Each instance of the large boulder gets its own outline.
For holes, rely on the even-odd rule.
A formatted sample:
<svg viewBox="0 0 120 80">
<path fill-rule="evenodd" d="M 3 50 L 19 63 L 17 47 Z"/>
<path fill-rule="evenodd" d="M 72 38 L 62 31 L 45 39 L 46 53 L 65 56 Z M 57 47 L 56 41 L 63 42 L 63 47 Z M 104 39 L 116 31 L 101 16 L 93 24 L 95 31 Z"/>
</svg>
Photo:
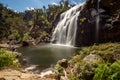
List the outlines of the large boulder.
<svg viewBox="0 0 120 80">
<path fill-rule="evenodd" d="M 120 0 L 87 0 L 82 11 L 80 13 L 78 21 L 78 25 L 76 41 L 76 46 L 83 46 L 90 45 L 96 43 L 98 43 L 111 42 L 109 41 L 113 42 L 120 41 Z"/>
<path fill-rule="evenodd" d="M 67 68 L 68 66 L 68 61 L 65 59 L 61 59 L 63 60 L 60 60 L 56 63 L 58 64 L 62 67 Z"/>
</svg>

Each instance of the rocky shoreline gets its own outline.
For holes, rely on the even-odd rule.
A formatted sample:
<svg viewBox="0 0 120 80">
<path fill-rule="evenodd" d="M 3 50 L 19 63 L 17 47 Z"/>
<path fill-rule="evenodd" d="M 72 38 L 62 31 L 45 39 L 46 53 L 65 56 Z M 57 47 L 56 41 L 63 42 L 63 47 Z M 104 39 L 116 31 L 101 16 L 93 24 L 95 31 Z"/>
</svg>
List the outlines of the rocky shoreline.
<svg viewBox="0 0 120 80">
<path fill-rule="evenodd" d="M 13 68 L 0 70 L 0 80 L 75 80 L 79 79 L 88 80 L 95 80 L 97 73 L 94 72 L 98 69 L 99 69 L 100 66 L 104 64 L 106 66 L 112 70 L 114 70 L 110 68 L 117 63 L 118 65 L 119 68 L 120 53 L 120 43 L 107 43 L 105 44 L 95 45 L 88 47 L 82 47 L 80 51 L 79 49 L 79 52 L 69 60 L 63 59 L 58 61 L 57 63 L 54 67 L 54 69 L 49 69 L 51 68 L 42 71 L 41 69 L 40 71 L 40 66 L 34 65 L 30 66 L 26 68 L 22 68 L 24 67 L 17 69 Z M 108 67 L 108 63 L 104 63 L 104 62 L 109 62 L 110 67 L 109 65 Z M 118 78 L 117 75 L 115 77 L 119 79 L 119 76 Z M 116 68 L 117 68 L 117 66 L 113 66 Z M 113 74 L 109 75 L 112 76 Z M 116 73 L 115 71 L 114 73 Z M 86 71 L 88 72 L 85 72 Z"/>
<path fill-rule="evenodd" d="M 1 70 L 0 73 L 0 80 L 53 80 L 55 79 L 51 77 L 53 76 L 49 77 L 51 76 L 47 77 L 40 77 L 40 75 L 38 74 L 33 73 L 33 72 L 22 70 L 8 69 L 3 69 L 5 70 Z"/>
<path fill-rule="evenodd" d="M 7 51 L 11 52 L 14 57 L 19 61 L 21 67 L 15 68 L 11 66 L 11 67 L 1 69 L 0 72 L 0 80 L 54 80 L 54 77 L 52 69 L 47 70 L 43 70 L 46 69 L 36 65 L 31 65 L 27 63 L 25 59 L 22 55 L 20 55 L 22 54 L 15 51 L 11 51 L 14 49 L 21 47 L 20 45 L 11 45 L 11 46 L 7 44 L 0 44 L 0 48 L 2 49 L 2 48 L 7 50 Z"/>
</svg>

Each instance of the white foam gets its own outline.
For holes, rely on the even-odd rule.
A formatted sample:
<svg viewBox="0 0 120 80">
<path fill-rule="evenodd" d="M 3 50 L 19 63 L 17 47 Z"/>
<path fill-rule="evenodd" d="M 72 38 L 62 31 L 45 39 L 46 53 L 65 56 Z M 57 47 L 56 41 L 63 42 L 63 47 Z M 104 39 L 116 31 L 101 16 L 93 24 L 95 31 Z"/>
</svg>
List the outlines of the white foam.
<svg viewBox="0 0 120 80">
<path fill-rule="evenodd" d="M 45 72 L 41 72 L 39 76 L 42 77 L 52 74 L 53 74 L 53 71 L 51 70 L 49 70 Z"/>
</svg>

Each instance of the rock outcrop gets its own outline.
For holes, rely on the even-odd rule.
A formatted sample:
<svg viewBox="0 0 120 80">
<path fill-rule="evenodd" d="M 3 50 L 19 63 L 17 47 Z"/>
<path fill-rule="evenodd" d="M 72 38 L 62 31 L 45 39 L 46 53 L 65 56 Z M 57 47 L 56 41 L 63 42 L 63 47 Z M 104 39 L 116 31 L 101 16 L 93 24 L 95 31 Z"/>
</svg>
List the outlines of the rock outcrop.
<svg viewBox="0 0 120 80">
<path fill-rule="evenodd" d="M 84 8 L 81 12 L 79 16 L 78 25 L 79 25 L 77 31 L 77 32 L 76 46 L 83 46 L 90 45 L 96 43 L 100 43 L 111 42 L 109 41 L 113 42 L 120 41 L 120 37 L 119 39 L 120 33 L 120 0 L 87 0 L 85 6 L 84 4 Z M 98 23 L 97 24 L 97 19 L 100 22 Z"/>
<path fill-rule="evenodd" d="M 86 46 L 96 43 L 114 42 L 119 42 L 120 40 L 119 35 L 120 37 L 120 0 L 87 0 L 85 4 L 82 8 L 82 11 L 80 8 L 80 12 L 77 22 L 78 27 L 77 28 L 76 41 L 75 46 Z M 58 23 L 60 18 L 60 14 L 59 14 L 53 24 L 53 26 L 56 26 Z M 75 27 L 74 25 L 73 27 Z"/>
</svg>

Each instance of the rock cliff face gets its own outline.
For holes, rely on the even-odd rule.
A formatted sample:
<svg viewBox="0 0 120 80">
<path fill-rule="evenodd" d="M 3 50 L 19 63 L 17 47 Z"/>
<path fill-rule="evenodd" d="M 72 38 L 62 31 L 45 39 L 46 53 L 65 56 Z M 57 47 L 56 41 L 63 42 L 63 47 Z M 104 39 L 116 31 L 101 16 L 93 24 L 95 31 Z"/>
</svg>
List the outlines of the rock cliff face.
<svg viewBox="0 0 120 80">
<path fill-rule="evenodd" d="M 84 8 L 81 12 L 79 16 L 78 25 L 79 25 L 77 31 L 76 47 L 77 46 L 83 46 L 90 45 L 95 43 L 99 43 L 112 42 L 120 41 L 120 0 L 87 0 L 85 6 L 84 4 Z M 99 23 L 97 22 L 98 20 L 99 22 Z"/>
<path fill-rule="evenodd" d="M 84 6 L 83 7 L 82 11 L 80 11 L 80 13 L 78 17 L 77 24 L 78 25 L 77 30 L 75 45 L 76 46 L 87 46 L 95 43 L 99 43 L 112 42 L 120 41 L 120 0 L 87 0 Z M 58 16 L 54 23 L 55 26 L 58 22 L 60 18 L 60 16 Z M 74 25 L 73 27 L 75 27 Z"/>
</svg>

